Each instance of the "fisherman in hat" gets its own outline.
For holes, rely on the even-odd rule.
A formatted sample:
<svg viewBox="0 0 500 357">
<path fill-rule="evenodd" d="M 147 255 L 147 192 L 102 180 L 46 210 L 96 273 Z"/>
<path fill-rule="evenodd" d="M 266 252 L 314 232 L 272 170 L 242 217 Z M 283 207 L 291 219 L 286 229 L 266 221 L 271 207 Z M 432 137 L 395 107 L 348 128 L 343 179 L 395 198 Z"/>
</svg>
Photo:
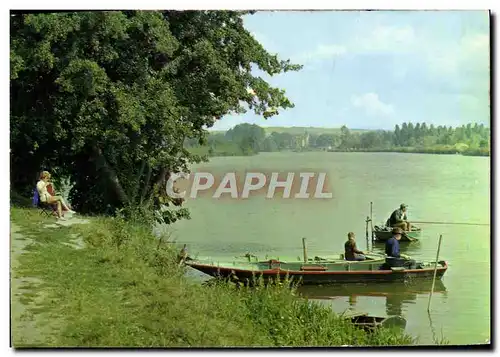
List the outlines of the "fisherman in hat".
<svg viewBox="0 0 500 357">
<path fill-rule="evenodd" d="M 416 266 L 416 262 L 409 257 L 405 255 L 400 253 L 399 241 L 405 232 L 399 227 L 394 227 L 392 231 L 393 236 L 386 241 L 385 248 L 385 254 L 387 255 L 386 262 L 390 267 L 403 267 L 412 268 Z"/>
<path fill-rule="evenodd" d="M 407 206 L 403 202 L 400 206 L 400 208 L 393 211 L 386 224 L 389 227 L 398 227 L 408 232 L 411 231 L 411 226 L 410 222 L 407 221 Z"/>
</svg>

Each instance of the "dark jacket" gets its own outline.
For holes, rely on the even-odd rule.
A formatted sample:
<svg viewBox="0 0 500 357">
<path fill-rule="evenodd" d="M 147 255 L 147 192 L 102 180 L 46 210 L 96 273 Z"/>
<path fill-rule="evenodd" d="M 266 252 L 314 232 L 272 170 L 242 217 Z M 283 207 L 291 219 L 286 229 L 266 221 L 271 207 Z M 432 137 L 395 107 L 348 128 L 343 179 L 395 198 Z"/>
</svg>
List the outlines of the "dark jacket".
<svg viewBox="0 0 500 357">
<path fill-rule="evenodd" d="M 355 253 L 358 254 L 363 254 L 363 252 L 358 250 L 356 244 L 356 242 L 351 240 L 347 240 L 347 241 L 345 244 L 345 259 L 348 260 L 354 260 L 355 258 Z"/>
<path fill-rule="evenodd" d="M 391 215 L 387 222 L 388 227 L 389 226 L 393 226 L 393 225 L 404 221 L 407 220 L 407 216 L 405 212 L 404 212 L 400 209 L 396 209 Z"/>
<path fill-rule="evenodd" d="M 393 237 L 392 237 L 386 241 L 385 248 L 385 252 L 388 256 L 396 258 L 400 258 L 400 254 L 399 243 L 397 239 Z"/>
</svg>

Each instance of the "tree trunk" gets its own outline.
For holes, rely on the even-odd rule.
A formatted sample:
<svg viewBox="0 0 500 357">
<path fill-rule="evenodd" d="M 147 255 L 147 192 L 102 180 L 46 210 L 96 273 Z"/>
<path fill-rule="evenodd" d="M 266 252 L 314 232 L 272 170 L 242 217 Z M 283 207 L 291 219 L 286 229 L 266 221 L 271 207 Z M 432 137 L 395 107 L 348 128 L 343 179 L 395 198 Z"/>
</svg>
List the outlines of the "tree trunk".
<svg viewBox="0 0 500 357">
<path fill-rule="evenodd" d="M 120 183 L 118 178 L 115 172 L 108 164 L 100 148 L 96 145 L 92 145 L 92 153 L 94 157 L 94 162 L 96 166 L 96 170 L 102 174 L 103 174 L 107 181 L 108 181 L 111 188 L 121 202 L 121 203 L 125 204 L 129 202 L 129 199 L 123 188 Z"/>
<path fill-rule="evenodd" d="M 131 202 L 135 203 L 136 201 L 136 199 L 139 194 L 140 189 L 141 185 L 140 186 L 141 180 L 141 176 L 142 178 L 146 165 L 146 160 L 143 160 L 141 164 L 141 167 L 139 173 L 136 177 L 136 183 L 134 187 L 132 194 L 131 192 L 132 197 L 131 198 Z"/>
<path fill-rule="evenodd" d="M 158 188 L 160 192 L 166 192 L 166 188 L 165 185 L 167 180 L 170 176 L 170 174 L 168 168 L 162 168 L 159 176 L 154 186 Z"/>
<path fill-rule="evenodd" d="M 140 199 L 140 200 L 141 205 L 143 201 L 146 196 L 147 193 L 149 188 L 149 184 L 151 180 L 152 170 L 151 166 L 148 164 L 147 166 L 148 168 L 145 181 L 143 187 L 143 188 Z"/>
</svg>

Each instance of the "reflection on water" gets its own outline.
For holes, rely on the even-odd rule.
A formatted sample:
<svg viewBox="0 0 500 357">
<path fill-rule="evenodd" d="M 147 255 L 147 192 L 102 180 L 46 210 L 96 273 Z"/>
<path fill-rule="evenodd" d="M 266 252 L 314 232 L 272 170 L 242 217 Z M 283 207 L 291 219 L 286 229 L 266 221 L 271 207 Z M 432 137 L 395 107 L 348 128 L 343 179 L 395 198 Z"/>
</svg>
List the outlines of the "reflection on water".
<svg viewBox="0 0 500 357">
<path fill-rule="evenodd" d="M 397 284 L 391 283 L 379 284 L 350 284 L 338 285 L 318 286 L 306 285 L 298 287 L 298 293 L 304 297 L 311 299 L 327 301 L 328 300 L 340 300 L 349 304 L 349 310 L 357 310 L 358 297 L 385 298 L 386 312 L 387 316 L 404 316 L 404 306 L 415 303 L 419 295 L 429 295 L 432 288 L 432 281 L 427 280 L 425 281 L 416 281 L 405 284 Z M 434 288 L 434 294 L 441 294 L 446 298 L 446 288 L 444 284 L 441 280 L 436 280 Z"/>
</svg>

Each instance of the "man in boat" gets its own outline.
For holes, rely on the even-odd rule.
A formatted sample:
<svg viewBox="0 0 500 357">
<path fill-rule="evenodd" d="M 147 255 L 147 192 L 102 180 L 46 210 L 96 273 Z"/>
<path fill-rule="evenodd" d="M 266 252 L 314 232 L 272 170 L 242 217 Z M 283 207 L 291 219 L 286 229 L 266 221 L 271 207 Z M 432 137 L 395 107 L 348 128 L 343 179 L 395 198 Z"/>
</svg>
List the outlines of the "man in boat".
<svg viewBox="0 0 500 357">
<path fill-rule="evenodd" d="M 362 261 L 366 260 L 366 258 L 363 251 L 358 250 L 356 244 L 355 239 L 355 235 L 353 232 L 349 232 L 348 235 L 348 239 L 346 243 L 345 244 L 345 260 L 354 261 Z"/>
<path fill-rule="evenodd" d="M 410 222 L 407 221 L 407 206 L 403 202 L 400 206 L 400 208 L 393 211 L 386 224 L 389 227 L 398 227 L 408 232 L 411 231 L 411 226 Z"/>
<path fill-rule="evenodd" d="M 399 227 L 394 227 L 392 231 L 393 236 L 387 240 L 385 245 L 386 263 L 389 267 L 404 267 L 410 269 L 416 268 L 416 261 L 409 258 L 409 256 L 400 253 L 399 241 L 404 233 L 404 231 Z"/>
</svg>

